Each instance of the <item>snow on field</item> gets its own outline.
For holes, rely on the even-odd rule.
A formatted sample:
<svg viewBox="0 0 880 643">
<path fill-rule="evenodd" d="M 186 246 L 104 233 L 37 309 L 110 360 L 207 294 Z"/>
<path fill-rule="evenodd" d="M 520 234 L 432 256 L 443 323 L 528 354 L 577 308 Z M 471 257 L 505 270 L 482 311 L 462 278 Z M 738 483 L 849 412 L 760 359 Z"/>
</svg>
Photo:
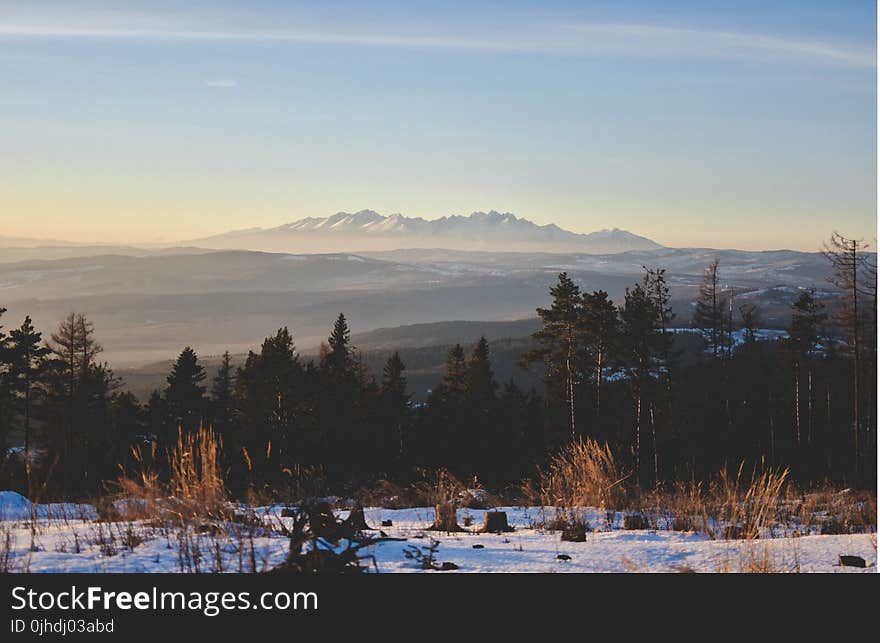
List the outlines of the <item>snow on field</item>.
<svg viewBox="0 0 880 643">
<path fill-rule="evenodd" d="M 437 540 L 436 563 L 453 562 L 460 572 L 731 572 L 762 570 L 778 572 L 877 572 L 876 534 L 808 536 L 753 540 L 712 540 L 701 534 L 659 530 L 622 530 L 619 514 L 609 526 L 604 513 L 585 509 L 585 516 L 594 529 L 583 543 L 561 542 L 560 533 L 535 527 L 546 517 L 551 519 L 556 509 L 505 507 L 509 522 L 516 530 L 502 534 L 475 534 L 484 519 L 485 510 L 459 509 L 458 520 L 468 531 L 449 534 L 425 530 L 434 520 L 434 509 L 365 509 L 367 523 L 388 536 L 406 540 L 377 543 L 364 551 L 373 555 L 379 573 L 423 572 L 419 565 L 404 555 L 404 549 L 420 548 L 424 553 Z M 289 544 L 277 527 L 290 524 L 290 518 L 280 518 L 281 506 L 256 509 L 266 528 L 252 529 L 231 522 L 218 530 L 203 526 L 186 532 L 142 522 L 97 522 L 92 507 L 80 505 L 51 505 L 35 507 L 19 495 L 0 492 L 0 553 L 0 565 L 13 572 L 232 572 L 270 569 L 284 560 Z M 839 566 L 840 554 L 860 556 L 868 563 L 866 569 Z M 392 526 L 380 526 L 390 519 Z"/>
</svg>

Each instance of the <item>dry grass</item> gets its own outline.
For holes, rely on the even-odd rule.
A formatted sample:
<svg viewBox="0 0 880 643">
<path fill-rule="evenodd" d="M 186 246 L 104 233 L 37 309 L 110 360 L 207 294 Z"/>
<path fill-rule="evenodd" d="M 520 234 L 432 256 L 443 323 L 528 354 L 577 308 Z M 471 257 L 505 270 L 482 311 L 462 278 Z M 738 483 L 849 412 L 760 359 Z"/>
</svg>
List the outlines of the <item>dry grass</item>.
<svg viewBox="0 0 880 643">
<path fill-rule="evenodd" d="M 702 532 L 712 538 L 752 540 L 762 537 L 807 533 L 820 520 L 824 534 L 840 529 L 852 534 L 858 524 L 865 531 L 876 530 L 876 501 L 870 493 L 857 498 L 827 491 L 822 502 L 813 495 L 808 503 L 801 500 L 794 486 L 788 483 L 789 471 L 756 467 L 749 473 L 742 464 L 734 473 L 724 468 L 710 483 L 694 481 L 676 483 L 644 493 L 626 483 L 630 476 L 617 461 L 608 446 L 587 440 L 571 444 L 556 455 L 547 468 L 538 472 L 537 481 L 527 481 L 522 488 L 528 502 L 535 505 L 558 507 L 560 516 L 565 516 L 575 508 L 594 507 L 607 513 L 609 529 L 616 512 L 627 509 L 637 513 L 625 515 L 624 528 L 644 528 Z M 792 530 L 792 525 L 799 525 L 803 531 Z M 630 519 L 628 527 L 626 518 L 639 517 L 638 521 Z"/>
<path fill-rule="evenodd" d="M 710 513 L 716 520 L 718 529 L 727 538 L 752 540 L 758 538 L 764 530 L 779 524 L 782 494 L 788 477 L 788 470 L 753 470 L 748 478 L 744 477 L 743 472 L 744 466 L 740 465 L 735 476 L 730 475 L 727 469 L 722 470 L 717 480 L 711 485 L 710 500 Z"/>
<path fill-rule="evenodd" d="M 361 488 L 355 494 L 355 499 L 359 505 L 367 507 L 382 507 L 390 509 L 401 509 L 419 506 L 420 500 L 420 495 L 414 488 L 401 486 L 391 481 L 382 479 Z"/>
<path fill-rule="evenodd" d="M 179 430 L 177 443 L 170 453 L 169 460 L 171 475 L 169 490 L 175 499 L 182 503 L 181 510 L 190 512 L 194 516 L 217 515 L 222 512 L 227 500 L 227 496 L 220 467 L 222 443 L 220 437 L 215 434 L 213 429 L 201 427 L 195 432 L 186 434 Z"/>
<path fill-rule="evenodd" d="M 162 484 L 158 473 L 149 463 L 156 461 L 155 447 L 147 458 L 138 446 L 131 451 L 137 468 L 136 472 L 122 475 L 114 484 L 118 491 L 98 503 L 99 515 L 106 520 L 139 520 L 150 519 L 158 521 L 174 519 L 184 523 L 202 519 L 225 517 L 229 512 L 227 495 L 220 466 L 222 454 L 222 441 L 211 428 L 200 427 L 196 432 L 185 434 L 179 430 L 177 442 L 167 455 L 170 474 L 167 484 Z"/>
<path fill-rule="evenodd" d="M 607 445 L 589 439 L 571 443 L 552 458 L 549 468 L 539 472 L 537 484 L 530 481 L 523 484 L 522 493 L 530 502 L 544 506 L 571 507 L 595 507 L 605 510 L 618 510 L 627 507 L 630 493 L 625 483 L 631 474 L 624 472 Z"/>
<path fill-rule="evenodd" d="M 462 482 L 446 469 L 428 470 L 421 472 L 422 479 L 412 485 L 412 491 L 418 504 L 430 506 L 456 504 L 461 495 L 468 490 Z"/>
</svg>

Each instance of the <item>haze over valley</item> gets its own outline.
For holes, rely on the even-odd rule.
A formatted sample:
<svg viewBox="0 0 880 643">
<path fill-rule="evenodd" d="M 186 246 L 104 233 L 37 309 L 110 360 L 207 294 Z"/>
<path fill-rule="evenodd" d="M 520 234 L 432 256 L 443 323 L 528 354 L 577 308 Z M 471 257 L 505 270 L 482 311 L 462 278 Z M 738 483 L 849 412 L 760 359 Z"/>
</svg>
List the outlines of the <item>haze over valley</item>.
<svg viewBox="0 0 880 643">
<path fill-rule="evenodd" d="M 71 244 L 9 246 L 0 250 L 0 292 L 10 320 L 30 313 L 37 328 L 53 328 L 69 310 L 81 311 L 94 321 L 104 348 L 103 358 L 118 368 L 134 368 L 172 358 L 184 345 L 191 345 L 203 356 L 246 352 L 279 327 L 289 326 L 299 351 L 315 353 L 338 312 L 345 312 L 355 333 L 452 321 L 519 323 L 486 331 L 491 339 L 528 336 L 537 307 L 549 303 L 548 286 L 564 270 L 586 289 L 604 289 L 619 302 L 626 288 L 642 277 L 644 267 L 666 267 L 677 324 L 687 325 L 704 268 L 716 257 L 720 259 L 724 286 L 733 288 L 739 300 L 761 304 L 767 327 L 784 325 L 795 289 L 817 286 L 820 298 L 827 287 L 828 264 L 819 253 L 665 248 L 644 237 L 617 229 L 579 236 L 554 226 L 537 226 L 522 218 L 494 213 L 435 221 L 387 217 L 366 210 L 350 215 L 342 213 L 267 230 L 250 230 L 188 242 L 185 246 L 151 247 Z M 435 336 L 436 326 L 414 326 L 405 332 L 386 331 L 384 337 L 406 337 L 400 347 L 414 348 L 474 340 L 471 334 Z M 361 349 L 387 348 L 381 333 L 360 337 Z M 337 250 L 329 253 L 299 252 L 313 241 Z M 397 241 L 401 246 L 388 250 L 364 249 Z M 540 247 L 545 251 L 511 252 L 507 248 Z M 469 244 L 494 250 L 461 249 Z M 256 248 L 286 248 L 272 253 Z M 560 249 L 582 247 L 579 253 Z"/>
</svg>

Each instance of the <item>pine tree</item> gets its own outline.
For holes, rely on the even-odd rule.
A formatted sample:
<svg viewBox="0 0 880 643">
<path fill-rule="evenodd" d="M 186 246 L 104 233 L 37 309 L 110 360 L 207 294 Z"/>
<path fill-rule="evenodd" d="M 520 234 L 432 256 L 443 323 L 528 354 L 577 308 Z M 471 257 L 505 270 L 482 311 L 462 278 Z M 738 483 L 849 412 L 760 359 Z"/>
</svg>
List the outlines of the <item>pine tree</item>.
<svg viewBox="0 0 880 643">
<path fill-rule="evenodd" d="M 72 399 L 76 390 L 79 379 L 87 375 L 89 367 L 94 363 L 95 358 L 103 349 L 94 339 L 94 325 L 81 314 L 72 312 L 61 322 L 57 331 L 51 335 L 51 340 L 48 345 L 53 355 L 53 361 L 57 369 L 64 376 L 67 396 Z"/>
<path fill-rule="evenodd" d="M 94 491 L 106 476 L 114 474 L 118 440 L 110 432 L 110 404 L 112 393 L 119 385 L 119 381 L 106 363 L 100 364 L 94 360 L 102 349 L 95 340 L 93 324 L 81 314 L 72 312 L 61 323 L 48 344 L 52 356 L 46 360 L 45 393 L 45 404 L 48 422 L 46 460 L 47 468 L 53 472 L 58 485 L 68 493 L 76 491 Z"/>
<path fill-rule="evenodd" d="M 10 375 L 12 388 L 15 396 L 19 398 L 19 405 L 23 413 L 24 439 L 24 451 L 26 475 L 30 480 L 31 415 L 35 390 L 45 366 L 44 361 L 46 357 L 50 352 L 49 348 L 42 346 L 42 334 L 35 330 L 30 317 L 27 315 L 20 328 L 12 330 L 9 335 L 10 342 L 11 362 Z"/>
<path fill-rule="evenodd" d="M 601 398 L 604 370 L 611 366 L 619 337 L 619 318 L 617 308 L 609 298 L 607 292 L 600 290 L 589 293 L 584 293 L 581 310 L 582 320 L 580 325 L 583 338 L 588 348 L 588 353 L 592 356 L 595 387 L 595 406 L 597 420 L 601 418 Z"/>
<path fill-rule="evenodd" d="M 704 272 L 703 282 L 700 287 L 692 322 L 693 326 L 702 330 L 709 335 L 709 341 L 713 357 L 719 357 L 724 344 L 723 330 L 724 326 L 724 315 L 718 276 L 719 260 L 715 259 Z"/>
<path fill-rule="evenodd" d="M 166 380 L 165 397 L 173 424 L 171 434 L 176 433 L 172 430 L 179 426 L 185 433 L 197 429 L 204 415 L 205 405 L 205 388 L 202 384 L 206 377 L 204 367 L 199 363 L 197 355 L 191 347 L 187 346 L 181 351 Z"/>
<path fill-rule="evenodd" d="M 552 301 L 550 309 L 538 308 L 537 312 L 543 323 L 543 327 L 532 335 L 540 347 L 524 355 L 523 364 L 526 365 L 541 360 L 547 367 L 548 394 L 555 393 L 561 388 L 569 413 L 568 421 L 571 440 L 576 436 L 575 390 L 579 375 L 580 352 L 579 323 L 581 319 L 582 300 L 579 287 L 564 272 L 559 275 L 557 286 L 549 288 Z"/>
<path fill-rule="evenodd" d="M 304 370 L 296 351 L 292 335 L 287 327 L 281 327 L 275 334 L 264 339 L 259 353 L 250 351 L 244 365 L 238 369 L 235 379 L 235 399 L 243 421 L 242 432 L 243 447 L 248 450 L 254 475 L 261 476 L 267 474 L 268 459 L 274 460 L 280 466 L 290 464 L 298 446 L 303 453 L 308 447 L 296 432 L 296 426 L 305 414 L 300 410 L 303 404 Z M 315 414 L 312 402 L 311 415 Z M 261 454 L 268 454 L 262 461 Z"/>
<path fill-rule="evenodd" d="M 635 445 L 634 449 L 636 473 L 640 480 L 644 480 L 643 459 L 642 454 L 645 448 L 642 438 L 642 430 L 645 411 L 644 397 L 653 369 L 660 365 L 659 358 L 663 339 L 659 332 L 659 320 L 661 316 L 654 300 L 641 284 L 637 284 L 625 292 L 624 305 L 619 309 L 622 322 L 622 358 L 627 367 L 636 405 Z M 654 441 L 655 481 L 658 476 L 656 440 Z"/>
<path fill-rule="evenodd" d="M 7 443 L 6 443 L 9 426 L 11 411 L 11 388 L 9 384 L 8 372 L 10 359 L 7 342 L 8 338 L 6 334 L 3 330 L 2 324 L 0 324 L 0 454 L 4 454 L 0 458 L 0 466 L 2 466 L 7 450 Z M 7 309 L 0 306 L 0 320 Z"/>
<path fill-rule="evenodd" d="M 807 442 L 812 443 L 813 357 L 819 347 L 825 333 L 825 326 L 827 315 L 824 310 L 824 304 L 816 299 L 815 288 L 801 291 L 797 299 L 792 305 L 792 318 L 788 332 L 789 336 L 788 340 L 794 355 L 795 421 L 796 442 L 799 446 L 801 442 L 801 382 L 803 378 L 802 370 L 806 370 L 807 382 L 807 415 L 808 421 Z"/>
</svg>

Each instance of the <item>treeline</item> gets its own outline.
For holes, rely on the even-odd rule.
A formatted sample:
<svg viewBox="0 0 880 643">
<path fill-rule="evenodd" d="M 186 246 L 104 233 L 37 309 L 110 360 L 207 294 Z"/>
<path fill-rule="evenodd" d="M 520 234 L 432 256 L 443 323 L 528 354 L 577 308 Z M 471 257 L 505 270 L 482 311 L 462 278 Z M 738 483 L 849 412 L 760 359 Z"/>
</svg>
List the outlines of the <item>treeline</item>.
<svg viewBox="0 0 880 643">
<path fill-rule="evenodd" d="M 694 308 L 692 323 L 704 343 L 696 359 L 683 359 L 677 347 L 665 270 L 646 268 L 643 279 L 627 290 L 622 302 L 614 303 L 604 291 L 584 291 L 563 272 L 550 290 L 552 305 L 537 310 L 543 323 L 521 365 L 541 364 L 545 377 L 541 393 L 496 381 L 488 342 L 450 348 L 442 380 L 421 404 L 410 399 L 404 363 L 395 352 L 375 377 L 351 342 L 347 320 L 340 314 L 317 358 L 305 362 L 297 352 L 291 331 L 281 327 L 236 367 L 227 353 L 216 376 L 209 380 L 194 350 L 187 346 L 178 357 L 163 387 L 142 403 L 125 390 L 101 357 L 91 321 L 72 312 L 47 339 L 26 318 L 18 328 L 0 331 L 0 442 L 4 455 L 0 484 L 36 495 L 86 495 L 100 492 L 122 473 L 145 467 L 167 476 L 166 452 L 183 434 L 209 424 L 222 439 L 227 486 L 238 495 L 252 489 L 289 496 L 328 488 L 343 492 L 379 479 L 407 482 L 422 468 L 446 468 L 467 481 L 475 477 L 494 489 L 518 482 L 570 440 L 588 436 L 608 443 L 630 467 L 641 486 L 713 475 L 721 466 L 747 463 L 787 466 L 802 480 L 834 479 L 870 486 L 876 478 L 876 270 L 874 260 L 857 242 L 835 235 L 826 249 L 842 297 L 827 309 L 814 290 L 801 290 L 793 300 L 787 339 L 761 341 L 761 311 L 721 285 L 722 269 L 716 260 L 707 268 Z"/>
</svg>

